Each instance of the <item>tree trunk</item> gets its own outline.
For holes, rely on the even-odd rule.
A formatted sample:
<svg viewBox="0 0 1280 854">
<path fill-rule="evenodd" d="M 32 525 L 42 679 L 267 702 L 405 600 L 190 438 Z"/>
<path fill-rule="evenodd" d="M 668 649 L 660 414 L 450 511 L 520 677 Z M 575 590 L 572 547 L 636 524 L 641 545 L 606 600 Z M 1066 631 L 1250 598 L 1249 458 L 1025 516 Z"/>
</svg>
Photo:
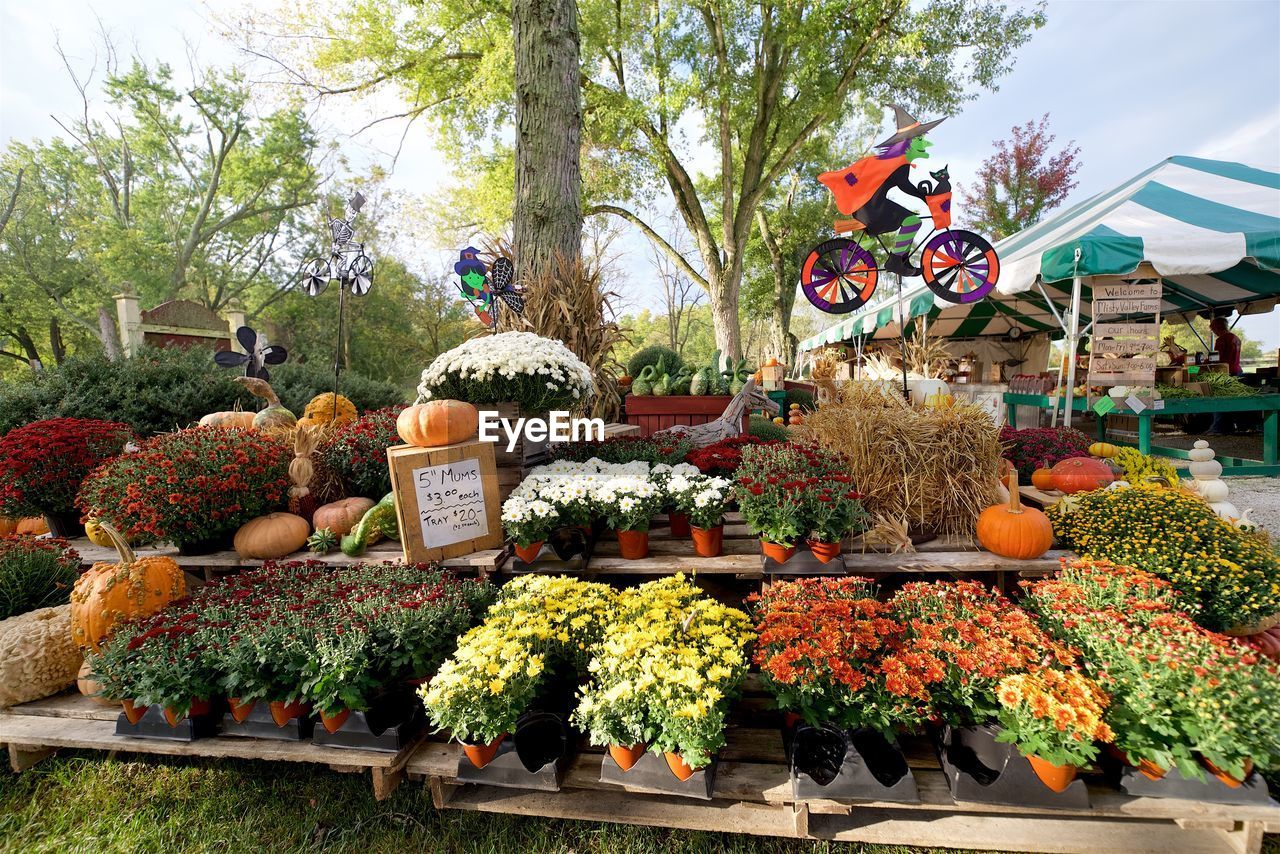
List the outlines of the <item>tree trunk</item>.
<svg viewBox="0 0 1280 854">
<path fill-rule="evenodd" d="M 726 356 L 735 362 L 742 357 L 741 329 L 739 319 L 739 302 L 741 281 L 743 273 L 741 254 L 729 254 L 722 269 L 709 271 L 708 280 L 710 291 L 711 311 L 717 348 Z"/>
<path fill-rule="evenodd" d="M 35 341 L 25 326 L 20 326 L 8 332 L 21 346 L 27 362 L 32 371 L 37 374 L 43 374 L 44 366 L 39 354 Z"/>
<path fill-rule="evenodd" d="M 49 333 L 51 348 L 51 352 L 56 365 L 61 365 L 64 363 L 66 356 L 65 346 L 60 327 L 57 317 L 51 317 L 50 322 Z"/>
<path fill-rule="evenodd" d="M 573 263 L 580 257 L 582 220 L 580 204 L 581 183 L 580 166 L 581 129 L 579 37 L 576 0 L 515 0 L 512 6 L 516 107 L 515 200 L 513 222 L 513 247 L 521 278 L 537 278 L 541 272 L 550 271 L 558 254 Z"/>
<path fill-rule="evenodd" d="M 100 306 L 98 310 L 99 337 L 104 349 L 108 361 L 118 361 L 122 356 L 122 348 L 116 321 L 111 316 L 106 309 Z"/>
</svg>

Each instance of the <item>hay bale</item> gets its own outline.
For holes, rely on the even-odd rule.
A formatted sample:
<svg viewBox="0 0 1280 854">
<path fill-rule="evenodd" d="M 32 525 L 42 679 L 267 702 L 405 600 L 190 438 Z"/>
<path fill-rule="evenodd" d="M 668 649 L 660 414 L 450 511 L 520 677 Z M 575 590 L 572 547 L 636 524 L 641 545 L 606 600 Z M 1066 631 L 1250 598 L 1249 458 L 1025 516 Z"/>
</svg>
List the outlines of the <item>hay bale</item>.
<svg viewBox="0 0 1280 854">
<path fill-rule="evenodd" d="M 847 460 L 857 488 L 867 496 L 864 503 L 870 513 L 887 519 L 905 520 L 911 531 L 972 539 L 978 514 L 997 500 L 997 484 L 1002 462 L 998 428 L 982 408 L 965 404 L 939 408 L 916 408 L 872 382 L 850 382 L 839 386 L 829 400 L 808 416 L 799 432 L 821 446 L 839 453 Z"/>
</svg>

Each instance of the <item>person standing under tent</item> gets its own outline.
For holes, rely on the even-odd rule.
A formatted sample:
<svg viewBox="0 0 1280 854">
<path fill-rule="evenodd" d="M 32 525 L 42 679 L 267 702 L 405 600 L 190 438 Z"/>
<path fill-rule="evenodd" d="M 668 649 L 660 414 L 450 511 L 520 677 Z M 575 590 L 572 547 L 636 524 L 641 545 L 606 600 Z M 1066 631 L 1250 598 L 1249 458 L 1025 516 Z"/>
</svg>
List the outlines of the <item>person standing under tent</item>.
<svg viewBox="0 0 1280 854">
<path fill-rule="evenodd" d="M 1239 376 L 1243 373 L 1241 367 L 1241 340 L 1236 334 L 1232 333 L 1226 319 L 1222 317 L 1215 317 L 1210 322 L 1210 330 L 1214 336 L 1213 348 L 1218 352 L 1219 361 L 1227 366 L 1228 373 L 1232 376 Z M 1212 436 L 1234 431 L 1236 425 L 1236 417 L 1234 413 L 1225 413 L 1219 412 L 1214 415 L 1213 421 L 1207 433 Z"/>
</svg>

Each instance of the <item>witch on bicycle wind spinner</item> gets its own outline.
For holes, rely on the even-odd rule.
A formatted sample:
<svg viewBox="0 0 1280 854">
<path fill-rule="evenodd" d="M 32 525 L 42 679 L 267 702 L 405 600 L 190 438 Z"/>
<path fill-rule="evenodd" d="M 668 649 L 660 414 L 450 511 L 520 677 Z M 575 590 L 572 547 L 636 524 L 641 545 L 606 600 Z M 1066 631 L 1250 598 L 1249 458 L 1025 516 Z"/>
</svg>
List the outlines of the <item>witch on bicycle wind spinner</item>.
<svg viewBox="0 0 1280 854">
<path fill-rule="evenodd" d="M 985 297 L 996 286 L 1000 263 L 990 242 L 973 232 L 951 228 L 951 187 L 946 166 L 930 174 L 934 180 L 912 183 L 910 173 L 915 161 L 927 158 L 931 144 L 924 135 L 945 119 L 921 123 L 897 105 L 892 105 L 898 125 L 897 133 L 877 145 L 875 153 L 841 170 L 823 173 L 817 177 L 833 194 L 838 211 L 848 219 L 837 219 L 833 225 L 838 236 L 819 244 L 808 254 L 801 271 L 802 290 L 813 305 L 826 312 L 840 314 L 854 311 L 868 302 L 876 289 L 880 270 L 903 277 L 922 276 L 931 292 L 952 303 L 973 303 Z M 918 244 L 923 218 L 887 197 L 891 188 L 926 202 L 933 227 Z M 878 244 L 888 255 L 882 268 L 871 250 Z M 919 264 L 912 260 L 919 250 Z"/>
</svg>

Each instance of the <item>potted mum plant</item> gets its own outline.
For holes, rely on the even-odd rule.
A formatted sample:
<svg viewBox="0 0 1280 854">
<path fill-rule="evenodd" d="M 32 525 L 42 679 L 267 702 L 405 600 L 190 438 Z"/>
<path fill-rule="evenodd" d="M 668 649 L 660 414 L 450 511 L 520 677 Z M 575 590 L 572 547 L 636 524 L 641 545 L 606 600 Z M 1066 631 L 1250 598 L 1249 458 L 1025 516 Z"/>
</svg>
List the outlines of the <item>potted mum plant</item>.
<svg viewBox="0 0 1280 854">
<path fill-rule="evenodd" d="M 662 502 L 662 491 L 646 477 L 622 475 L 606 481 L 596 492 L 597 507 L 617 534 L 621 554 L 624 559 L 640 559 L 648 556 L 649 544 L 649 527 L 652 516 L 660 509 Z"/>
<path fill-rule="evenodd" d="M 811 478 L 806 486 L 804 498 L 809 532 L 807 542 L 814 556 L 824 564 L 839 556 L 843 539 L 852 532 L 863 530 L 869 517 L 861 505 L 861 494 L 847 487 L 850 480 L 849 476 L 836 476 L 830 479 Z"/>
<path fill-rule="evenodd" d="M 256 432 L 223 427 L 198 427 L 161 435 L 141 443 L 138 451 L 108 460 L 83 482 L 76 503 L 89 516 L 111 523 L 131 542 L 142 546 L 162 539 L 174 543 L 182 554 L 207 554 L 227 547 L 234 532 L 245 522 L 285 506 L 289 484 L 288 469 L 292 453 L 281 441 Z"/>
<path fill-rule="evenodd" d="M 760 537 L 762 550 L 765 556 L 783 564 L 794 555 L 797 541 L 801 534 L 802 506 L 783 490 L 774 488 L 766 482 L 758 482 L 745 477 L 738 479 L 737 500 L 740 512 L 752 531 Z"/>
<path fill-rule="evenodd" d="M 1001 680 L 996 692 L 1000 707 L 998 714 L 1001 731 L 996 737 L 996 741 L 1014 744 L 1029 761 L 1036 776 L 1055 793 L 1064 792 L 1075 778 L 1079 768 L 1092 762 L 1099 754 L 1097 742 L 1110 742 L 1114 735 L 1103 719 L 1109 698 L 1093 681 L 1074 671 L 1041 669 L 1034 672 L 1010 675 Z"/>
<path fill-rule="evenodd" d="M 527 564 L 536 560 L 543 544 L 562 523 L 558 509 L 548 501 L 512 495 L 503 503 L 501 515 L 503 526 L 508 536 L 514 543 L 515 554 Z"/>
<path fill-rule="evenodd" d="M 721 554 L 723 545 L 723 519 L 730 492 L 730 481 L 721 478 L 701 476 L 688 478 L 688 487 L 679 493 L 678 505 L 689 521 L 695 551 L 699 556 L 714 557 Z"/>
<path fill-rule="evenodd" d="M 21 517 L 44 516 L 52 534 L 67 540 L 84 534 L 75 505 L 76 492 L 85 478 L 101 463 L 119 454 L 133 437 L 132 429 L 122 423 L 92 419 L 56 418 L 35 422 L 15 428 L 0 438 L 0 517 Z"/>
</svg>

